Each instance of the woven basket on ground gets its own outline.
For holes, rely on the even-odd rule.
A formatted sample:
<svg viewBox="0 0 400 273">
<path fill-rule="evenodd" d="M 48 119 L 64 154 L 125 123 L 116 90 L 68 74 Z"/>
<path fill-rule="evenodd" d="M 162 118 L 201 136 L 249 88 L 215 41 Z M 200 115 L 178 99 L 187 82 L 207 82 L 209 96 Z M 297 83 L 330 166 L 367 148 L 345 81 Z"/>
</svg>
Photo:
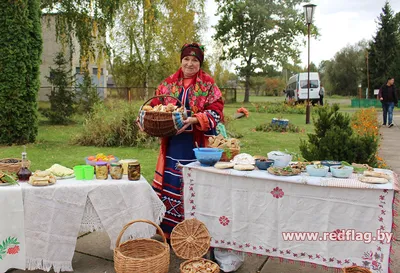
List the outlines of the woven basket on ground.
<svg viewBox="0 0 400 273">
<path fill-rule="evenodd" d="M 203 223 L 196 219 L 187 219 L 177 225 L 173 230 L 171 234 L 171 245 L 175 253 L 179 258 L 187 260 L 180 265 L 180 272 L 184 273 L 188 272 L 184 270 L 185 266 L 192 263 L 200 262 L 204 264 L 208 264 L 214 266 L 214 271 L 208 271 L 211 273 L 219 273 L 220 271 L 219 266 L 215 263 L 211 261 L 201 258 L 206 255 L 210 247 L 210 242 L 211 238 L 209 233 L 206 227 Z"/>
<path fill-rule="evenodd" d="M 0 171 L 11 173 L 17 173 L 20 169 L 22 164 L 21 159 L 9 158 L 3 158 L 5 159 L 0 159 Z M 26 163 L 26 167 L 29 168 L 31 162 L 28 160 Z M 6 163 L 11 160 L 14 161 L 19 161 L 15 163 Z"/>
<path fill-rule="evenodd" d="M 141 219 L 139 220 L 132 221 L 124 226 L 119 235 L 116 242 L 116 247 L 114 250 L 114 266 L 116 273 L 169 273 L 170 253 L 170 248 L 166 241 L 165 235 L 159 226 L 150 221 Z M 140 222 L 147 223 L 152 225 L 157 228 L 157 233 L 163 238 L 163 242 L 151 239 L 133 239 L 120 244 L 120 241 L 124 233 L 129 226 L 135 223 L 139 223 Z"/>
<path fill-rule="evenodd" d="M 228 153 L 224 151 L 221 157 L 220 161 L 224 162 L 228 162 L 234 158 L 234 157 L 240 153 L 240 148 L 230 148 Z"/>
<path fill-rule="evenodd" d="M 343 273 L 372 273 L 369 269 L 357 266 L 353 266 L 351 267 L 347 267 L 342 269 L 343 271 Z"/>
<path fill-rule="evenodd" d="M 140 107 L 139 114 L 139 123 L 142 128 L 144 132 L 151 136 L 158 137 L 166 137 L 176 135 L 177 132 L 184 126 L 183 122 L 187 117 L 186 109 L 182 112 L 166 112 L 146 111 L 142 108 L 150 101 L 155 98 L 159 98 L 170 97 L 176 99 L 182 106 L 182 102 L 178 99 L 174 97 L 167 95 L 162 95 L 153 97 L 148 100 Z"/>
</svg>

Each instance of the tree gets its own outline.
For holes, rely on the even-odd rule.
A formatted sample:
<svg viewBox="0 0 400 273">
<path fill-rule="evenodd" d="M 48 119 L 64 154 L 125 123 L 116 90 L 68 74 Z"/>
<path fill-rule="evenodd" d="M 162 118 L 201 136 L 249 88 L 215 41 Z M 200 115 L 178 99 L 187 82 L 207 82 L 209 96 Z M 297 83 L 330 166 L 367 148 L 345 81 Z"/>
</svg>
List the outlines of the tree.
<svg viewBox="0 0 400 273">
<path fill-rule="evenodd" d="M 40 19 L 41 13 L 39 0 L 20 0 L 18 1 L 0 1 L 0 8 L 0 55 L 0 144 L 23 144 L 35 141 L 38 130 L 37 105 L 37 95 L 40 85 L 39 76 L 42 48 L 41 25 Z"/>
<path fill-rule="evenodd" d="M 349 45 L 340 50 L 331 61 L 325 62 L 323 67 L 324 69 L 323 77 L 324 81 L 328 79 L 331 89 L 330 91 L 334 94 L 343 95 L 357 95 L 358 87 L 360 83 L 366 82 L 366 61 L 365 56 L 368 44 L 367 40 L 363 40 L 354 45 Z"/>
<path fill-rule="evenodd" d="M 175 71 L 179 67 L 180 61 L 180 50 L 183 44 L 197 40 L 198 27 L 196 23 L 196 15 L 202 16 L 204 0 L 199 1 L 189 0 L 168 0 L 164 1 L 158 0 L 125 0 L 120 11 L 117 16 L 117 22 L 113 34 L 111 47 L 109 51 L 112 52 L 110 62 L 111 71 L 117 82 L 125 83 L 125 86 L 135 86 L 139 85 L 144 87 L 146 98 L 148 95 L 148 87 L 151 85 L 156 85 L 163 79 Z"/>
<path fill-rule="evenodd" d="M 282 90 L 285 89 L 286 84 L 284 80 L 280 77 L 274 77 L 270 78 L 266 78 L 265 81 L 266 87 L 266 91 L 267 95 L 279 96 L 279 94 L 282 94 Z"/>
<path fill-rule="evenodd" d="M 46 77 L 48 81 L 52 84 L 52 89 L 50 95 L 48 95 L 50 103 L 50 109 L 44 110 L 44 115 L 49 118 L 50 122 L 54 124 L 65 124 L 69 122 L 72 115 L 75 112 L 74 105 L 75 94 L 71 87 L 73 80 L 71 76 L 71 70 L 67 71 L 68 62 L 65 58 L 63 52 L 59 52 L 54 59 L 55 68 L 50 67 L 50 77 Z"/>
<path fill-rule="evenodd" d="M 369 56 L 370 72 L 370 95 L 373 96 L 373 90 L 381 87 L 386 81 L 388 77 L 394 77 L 398 72 L 400 60 L 400 23 L 399 16 L 395 17 L 392 8 L 387 0 L 378 19 L 378 30 L 370 45 L 368 52 Z"/>
<path fill-rule="evenodd" d="M 317 72 L 319 71 L 317 66 L 312 62 L 310 64 L 310 72 Z M 303 70 L 303 72 L 308 72 L 308 66 L 305 66 Z"/>
<path fill-rule="evenodd" d="M 224 46 L 224 58 L 229 60 L 240 59 L 241 63 L 238 67 L 239 75 L 245 78 L 245 95 L 244 102 L 249 102 L 250 78 L 255 74 L 266 73 L 267 67 L 273 63 L 280 65 L 285 64 L 289 58 L 298 63 L 299 53 L 298 49 L 299 45 L 297 36 L 306 33 L 306 29 L 303 12 L 295 7 L 305 1 L 297 0 L 288 1 L 252 0 L 217 0 L 218 8 L 218 12 L 221 17 L 216 26 L 216 33 L 214 38 L 221 42 Z"/>
<path fill-rule="evenodd" d="M 93 108 L 96 103 L 100 102 L 100 98 L 97 89 L 97 87 L 93 85 L 92 80 L 92 78 L 88 70 L 84 70 L 83 77 L 83 82 L 78 84 L 78 89 L 77 91 L 79 100 L 78 101 L 78 107 L 80 112 L 85 113 L 92 112 Z"/>
</svg>

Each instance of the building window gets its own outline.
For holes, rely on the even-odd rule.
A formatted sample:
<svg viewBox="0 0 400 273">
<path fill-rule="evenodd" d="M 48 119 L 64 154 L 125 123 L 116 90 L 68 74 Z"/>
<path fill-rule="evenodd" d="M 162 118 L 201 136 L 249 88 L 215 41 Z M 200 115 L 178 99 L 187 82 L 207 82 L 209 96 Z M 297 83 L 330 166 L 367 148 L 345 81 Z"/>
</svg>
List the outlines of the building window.
<svg viewBox="0 0 400 273">
<path fill-rule="evenodd" d="M 98 73 L 98 68 L 96 68 L 94 67 L 92 71 L 93 75 L 97 75 Z M 103 75 L 103 68 L 101 68 L 100 73 L 100 75 Z"/>
</svg>

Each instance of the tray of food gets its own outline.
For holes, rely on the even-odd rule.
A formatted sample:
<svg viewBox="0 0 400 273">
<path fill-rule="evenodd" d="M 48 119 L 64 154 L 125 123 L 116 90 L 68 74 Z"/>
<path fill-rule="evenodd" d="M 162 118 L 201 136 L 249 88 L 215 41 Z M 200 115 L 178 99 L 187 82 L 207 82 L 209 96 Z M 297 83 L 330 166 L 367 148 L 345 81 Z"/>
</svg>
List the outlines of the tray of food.
<svg viewBox="0 0 400 273">
<path fill-rule="evenodd" d="M 293 168 L 289 166 L 287 167 L 269 167 L 267 171 L 271 174 L 279 176 L 292 176 L 300 174 L 301 172 L 299 169 Z"/>
<path fill-rule="evenodd" d="M 0 186 L 4 186 L 17 185 L 18 183 L 16 181 L 16 177 L 13 175 L 0 171 Z"/>
</svg>

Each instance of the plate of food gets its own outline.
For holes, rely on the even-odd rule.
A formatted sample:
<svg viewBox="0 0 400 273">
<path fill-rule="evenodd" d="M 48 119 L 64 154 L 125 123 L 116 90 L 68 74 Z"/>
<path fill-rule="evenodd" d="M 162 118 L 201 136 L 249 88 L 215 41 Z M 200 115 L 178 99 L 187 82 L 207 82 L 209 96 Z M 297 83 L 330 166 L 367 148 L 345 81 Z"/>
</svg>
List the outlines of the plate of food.
<svg viewBox="0 0 400 273">
<path fill-rule="evenodd" d="M 302 172 L 306 172 L 306 168 L 308 165 L 312 165 L 314 163 L 310 162 L 293 162 L 292 164 L 291 162 L 289 166 L 294 169 L 298 169 Z"/>
<path fill-rule="evenodd" d="M 59 164 L 55 164 L 50 167 L 51 168 L 44 170 L 46 171 L 53 175 L 57 180 L 63 179 L 67 179 L 75 177 L 74 172 L 72 169 L 65 167 Z"/>
<path fill-rule="evenodd" d="M 302 172 L 298 169 L 293 168 L 289 166 L 287 167 L 272 167 L 268 168 L 268 172 L 271 174 L 279 176 L 292 176 L 300 174 Z"/>
<path fill-rule="evenodd" d="M 16 182 L 16 177 L 7 173 L 0 171 L 0 186 L 5 186 L 18 185 L 17 180 Z"/>
<path fill-rule="evenodd" d="M 53 185 L 56 183 L 56 179 L 54 175 L 51 172 L 47 171 L 42 171 L 38 170 L 30 176 L 28 183 L 33 186 L 46 186 Z"/>
</svg>

